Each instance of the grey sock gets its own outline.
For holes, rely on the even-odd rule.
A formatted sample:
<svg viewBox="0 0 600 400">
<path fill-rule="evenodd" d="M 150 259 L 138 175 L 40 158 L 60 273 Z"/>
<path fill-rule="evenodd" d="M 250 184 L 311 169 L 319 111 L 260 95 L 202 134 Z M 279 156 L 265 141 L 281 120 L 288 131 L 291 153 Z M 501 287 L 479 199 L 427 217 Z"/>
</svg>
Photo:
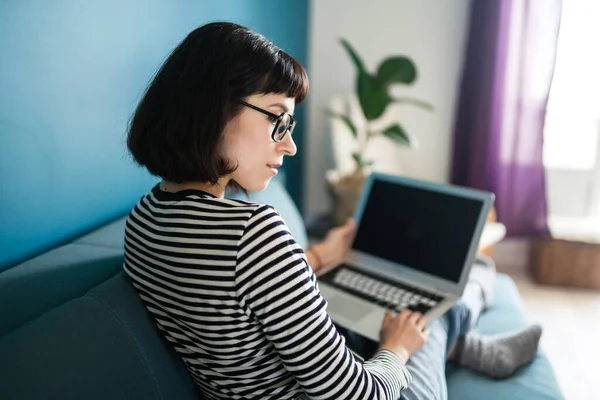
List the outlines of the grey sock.
<svg viewBox="0 0 600 400">
<path fill-rule="evenodd" d="M 542 328 L 538 325 L 532 325 L 522 330 L 503 335 L 493 336 L 487 336 L 471 333 L 467 335 L 457 343 L 457 363 L 477 371 L 492 378 L 501 379 L 509 377 L 520 367 L 532 361 L 536 355 L 540 338 L 542 333 Z"/>
</svg>

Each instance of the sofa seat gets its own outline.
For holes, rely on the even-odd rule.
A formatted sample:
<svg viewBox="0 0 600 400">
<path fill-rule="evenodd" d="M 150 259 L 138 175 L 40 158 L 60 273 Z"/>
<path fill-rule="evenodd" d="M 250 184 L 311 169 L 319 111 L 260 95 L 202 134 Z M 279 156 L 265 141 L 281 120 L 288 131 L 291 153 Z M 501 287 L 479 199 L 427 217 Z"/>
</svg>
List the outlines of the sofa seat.
<svg viewBox="0 0 600 400">
<path fill-rule="evenodd" d="M 563 398 L 552 368 L 542 348 L 532 363 L 520 369 L 511 378 L 504 380 L 493 380 L 470 370 L 449 364 L 447 368 L 447 375 L 449 399 L 474 400 L 484 399 L 489 400 L 558 400 Z M 523 303 L 513 280 L 505 274 L 498 274 L 495 284 L 495 294 L 494 301 L 491 307 L 481 315 L 475 330 L 484 334 L 500 334 L 524 327 L 528 322 Z"/>
<path fill-rule="evenodd" d="M 0 302 L 2 313 L 0 321 L 0 400 L 55 399 L 197 399 L 201 398 L 183 363 L 159 332 L 122 269 L 124 217 L 77 240 L 0 273 Z M 562 399 L 553 371 L 542 350 L 532 364 L 520 369 L 516 375 L 507 380 L 495 381 L 467 370 L 449 365 L 447 369 L 449 400 L 500 399 L 528 400 L 547 399 Z M 506 332 L 525 325 L 527 320 L 522 302 L 514 284 L 507 275 L 498 274 L 494 304 L 480 319 L 476 330 L 489 334 Z M 306 235 L 300 215 L 283 188 L 275 182 L 257 200 L 273 204 L 285 219 L 292 233 L 302 245 L 306 245 Z"/>
</svg>

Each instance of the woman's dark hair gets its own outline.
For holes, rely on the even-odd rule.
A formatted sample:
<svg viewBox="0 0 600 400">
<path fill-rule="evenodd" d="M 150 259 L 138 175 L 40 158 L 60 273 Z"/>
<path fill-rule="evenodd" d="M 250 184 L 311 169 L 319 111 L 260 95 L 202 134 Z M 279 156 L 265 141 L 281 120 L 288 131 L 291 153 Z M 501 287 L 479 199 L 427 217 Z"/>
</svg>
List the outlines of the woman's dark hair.
<svg viewBox="0 0 600 400">
<path fill-rule="evenodd" d="M 130 152 L 137 163 L 147 168 L 150 173 L 176 183 L 194 181 L 216 183 L 220 177 L 233 172 L 236 167 L 220 156 L 218 149 L 225 125 L 241 111 L 241 106 L 236 102 L 251 95 L 272 93 L 285 94 L 300 104 L 308 93 L 308 80 L 305 69 L 294 59 L 263 36 L 237 24 L 225 22 L 215 22 L 200 27 L 191 32 L 171 54 L 156 74 L 134 113 L 129 128 L 127 143 Z"/>
</svg>

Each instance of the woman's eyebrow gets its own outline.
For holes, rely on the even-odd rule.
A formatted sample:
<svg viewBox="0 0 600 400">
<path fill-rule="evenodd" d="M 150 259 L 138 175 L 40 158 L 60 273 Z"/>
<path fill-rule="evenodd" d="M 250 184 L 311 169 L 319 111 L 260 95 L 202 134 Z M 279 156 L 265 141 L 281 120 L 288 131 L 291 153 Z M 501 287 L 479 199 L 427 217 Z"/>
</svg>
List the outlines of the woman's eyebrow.
<svg viewBox="0 0 600 400">
<path fill-rule="evenodd" d="M 268 106 L 271 107 L 280 107 L 283 111 L 284 113 L 288 113 L 289 111 L 288 107 L 285 104 L 281 103 L 275 103 Z"/>
</svg>

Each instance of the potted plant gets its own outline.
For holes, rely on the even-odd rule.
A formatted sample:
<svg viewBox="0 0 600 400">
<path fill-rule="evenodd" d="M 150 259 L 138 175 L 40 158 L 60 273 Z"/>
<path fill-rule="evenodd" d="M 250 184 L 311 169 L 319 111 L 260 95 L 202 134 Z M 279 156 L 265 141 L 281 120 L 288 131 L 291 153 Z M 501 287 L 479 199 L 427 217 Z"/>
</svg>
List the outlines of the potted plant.
<svg viewBox="0 0 600 400">
<path fill-rule="evenodd" d="M 394 98 L 390 92 L 391 85 L 400 84 L 412 84 L 417 79 L 417 70 L 412 60 L 405 56 L 394 55 L 382 61 L 374 74 L 369 72 L 361 59 L 347 40 L 341 38 L 341 43 L 355 66 L 357 72 L 355 84 L 355 91 L 364 119 L 361 124 L 353 121 L 350 115 L 328 111 L 331 117 L 339 119 L 345 124 L 356 143 L 355 151 L 351 154 L 354 161 L 354 170 L 349 173 L 340 174 L 335 171 L 328 174 L 327 178 L 330 189 L 334 198 L 335 208 L 334 218 L 336 223 L 341 223 L 354 214 L 355 209 L 370 168 L 374 164 L 374 160 L 366 158 L 366 150 L 374 137 L 383 136 L 400 145 L 411 148 L 416 148 L 417 144 L 415 139 L 406 132 L 399 123 L 393 123 L 381 129 L 375 129 L 374 124 L 384 113 L 391 104 L 409 104 L 429 110 L 434 109 L 430 104 L 414 98 Z"/>
</svg>

